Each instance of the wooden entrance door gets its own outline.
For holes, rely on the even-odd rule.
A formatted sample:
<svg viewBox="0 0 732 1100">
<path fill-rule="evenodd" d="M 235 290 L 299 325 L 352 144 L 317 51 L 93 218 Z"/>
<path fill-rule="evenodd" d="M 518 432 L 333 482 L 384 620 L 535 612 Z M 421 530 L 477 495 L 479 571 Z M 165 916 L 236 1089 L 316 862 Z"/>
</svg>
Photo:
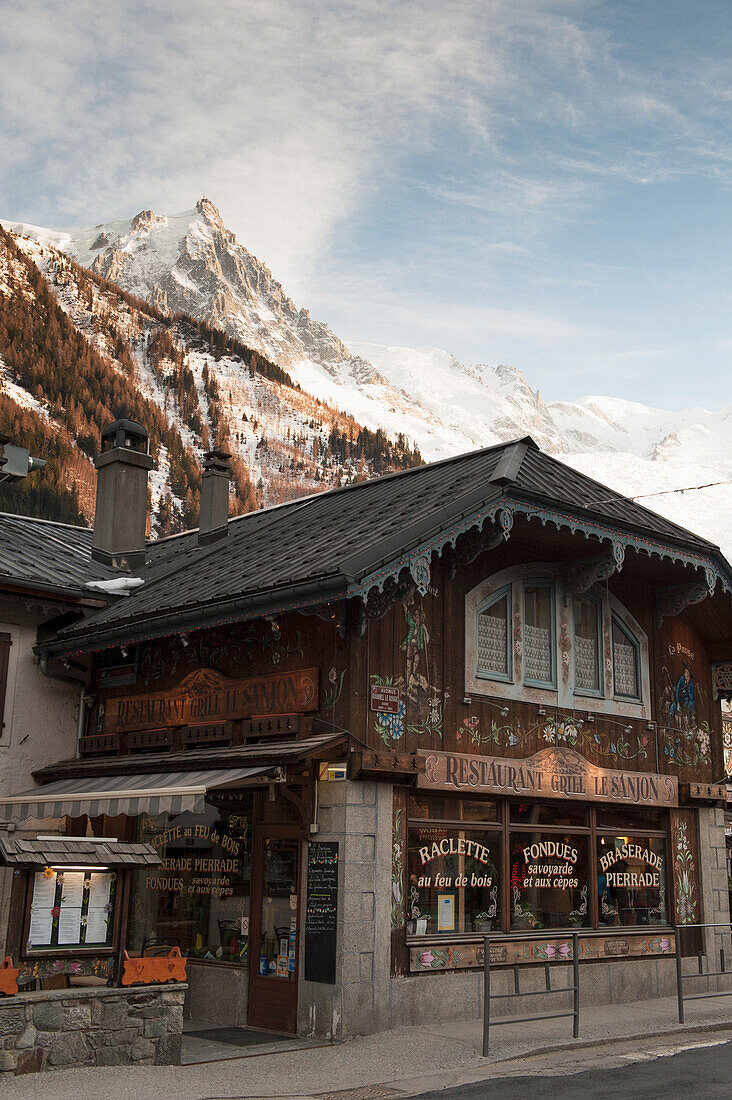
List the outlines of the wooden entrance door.
<svg viewBox="0 0 732 1100">
<path fill-rule="evenodd" d="M 248 1022 L 250 1026 L 292 1033 L 297 1031 L 298 906 L 300 886 L 300 834 L 296 827 L 284 825 L 263 825 L 255 839 L 250 940 L 250 972 Z"/>
</svg>

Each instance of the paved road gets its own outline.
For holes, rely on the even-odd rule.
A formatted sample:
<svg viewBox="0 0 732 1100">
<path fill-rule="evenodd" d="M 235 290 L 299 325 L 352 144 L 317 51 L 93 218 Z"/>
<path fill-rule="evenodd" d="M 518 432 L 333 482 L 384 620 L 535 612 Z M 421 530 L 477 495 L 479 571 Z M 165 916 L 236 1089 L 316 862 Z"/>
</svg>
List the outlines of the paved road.
<svg viewBox="0 0 732 1100">
<path fill-rule="evenodd" d="M 534 1100 L 658 1100 L 722 1098 L 728 1100 L 732 1095 L 732 1040 L 663 1056 L 650 1055 L 642 1061 L 629 1061 L 639 1055 L 628 1055 L 628 1065 L 607 1067 L 566 1075 L 509 1077 L 421 1095 L 412 1100 L 526 1100 L 527 1096 Z"/>
</svg>

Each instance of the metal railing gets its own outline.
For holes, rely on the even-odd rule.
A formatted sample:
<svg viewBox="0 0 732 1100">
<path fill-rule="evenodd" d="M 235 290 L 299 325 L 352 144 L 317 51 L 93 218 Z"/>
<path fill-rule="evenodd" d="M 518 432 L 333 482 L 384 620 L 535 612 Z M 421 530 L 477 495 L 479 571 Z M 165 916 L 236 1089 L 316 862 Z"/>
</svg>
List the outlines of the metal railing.
<svg viewBox="0 0 732 1100">
<path fill-rule="evenodd" d="M 732 990 L 700 993 L 684 993 L 684 981 L 692 980 L 700 977 L 711 978 L 732 974 L 726 967 L 725 950 L 724 946 L 720 946 L 719 952 L 720 960 L 720 970 L 704 971 L 703 962 L 704 955 L 702 951 L 697 952 L 698 962 L 698 973 L 684 976 L 681 948 L 681 933 L 694 929 L 702 930 L 723 928 L 724 932 L 715 934 L 723 938 L 730 936 L 730 926 L 729 922 L 716 923 L 675 925 L 674 929 L 676 964 L 678 1010 L 679 1022 L 684 1024 L 684 1001 L 700 999 L 710 999 L 715 997 L 732 996 Z M 709 954 L 714 958 L 714 946 Z"/>
<path fill-rule="evenodd" d="M 573 1007 L 571 1011 L 555 1011 L 520 1017 L 508 1016 L 493 1021 L 493 1027 L 504 1024 L 528 1022 L 536 1020 L 573 1017 L 573 1038 L 579 1038 L 579 933 L 572 933 L 572 951 L 573 985 L 555 989 L 551 988 L 550 965 L 548 961 L 544 963 L 546 989 L 521 993 L 520 989 L 518 964 L 513 966 L 514 976 L 514 993 L 491 994 L 490 935 L 484 938 L 484 1004 L 483 1027 L 483 1056 L 488 1056 L 491 1019 L 490 1012 L 491 1000 L 508 999 L 524 996 L 537 996 L 571 992 L 573 996 Z"/>
</svg>

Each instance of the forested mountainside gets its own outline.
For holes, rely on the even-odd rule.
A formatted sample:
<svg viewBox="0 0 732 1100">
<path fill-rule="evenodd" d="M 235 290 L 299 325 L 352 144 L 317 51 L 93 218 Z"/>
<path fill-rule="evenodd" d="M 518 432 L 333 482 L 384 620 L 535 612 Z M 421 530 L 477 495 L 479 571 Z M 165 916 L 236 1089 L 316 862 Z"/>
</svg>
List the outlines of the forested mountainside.
<svg viewBox="0 0 732 1100">
<path fill-rule="evenodd" d="M 0 490 L 0 508 L 71 522 L 87 522 L 93 517 L 95 480 L 91 459 L 99 451 L 101 430 L 114 419 L 128 417 L 146 425 L 156 465 L 149 482 L 154 533 L 165 534 L 197 525 L 201 453 L 215 443 L 233 453 L 232 514 L 355 480 L 421 463 L 420 453 L 401 436 L 391 441 L 382 430 L 368 431 L 351 417 L 302 392 L 283 369 L 233 336 L 180 313 L 171 314 L 126 292 L 96 273 L 84 268 L 53 247 L 0 229 L 0 430 L 48 462 L 43 472 Z"/>
</svg>

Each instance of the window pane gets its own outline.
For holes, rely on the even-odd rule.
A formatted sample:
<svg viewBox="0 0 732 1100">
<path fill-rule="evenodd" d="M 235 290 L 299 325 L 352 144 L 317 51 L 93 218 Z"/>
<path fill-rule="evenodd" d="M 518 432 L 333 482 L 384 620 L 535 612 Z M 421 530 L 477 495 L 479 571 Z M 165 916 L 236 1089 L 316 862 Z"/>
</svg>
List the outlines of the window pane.
<svg viewBox="0 0 732 1100">
<path fill-rule="evenodd" d="M 579 598 L 574 600 L 575 666 L 575 690 L 579 692 L 587 692 L 600 693 L 599 661 L 599 627 L 598 606 L 593 599 Z"/>
<path fill-rule="evenodd" d="M 665 863 L 665 839 L 658 837 L 601 836 L 598 840 L 597 884 L 601 925 L 622 926 L 666 924 L 668 920 Z"/>
<path fill-rule="evenodd" d="M 482 823 L 487 822 L 501 822 L 498 802 L 487 800 L 471 800 L 453 796 L 410 794 L 409 801 L 409 818 L 420 820 L 466 821 Z"/>
<path fill-rule="evenodd" d="M 466 822 L 497 822 L 501 821 L 498 803 L 481 800 L 464 800 L 462 803 L 462 820 Z"/>
<path fill-rule="evenodd" d="M 432 795 L 410 794 L 409 799 L 409 819 L 460 820 L 459 800 L 455 798 L 441 795 Z"/>
<path fill-rule="evenodd" d="M 413 935 L 490 931 L 500 926 L 500 861 L 501 831 L 462 830 L 449 827 L 417 827 L 409 829 L 408 861 L 409 871 L 409 892 L 407 900 L 407 932 Z"/>
<path fill-rule="evenodd" d="M 511 931 L 560 928 L 587 927 L 590 922 L 588 871 L 589 837 L 581 834 L 557 834 L 530 831 L 516 832 L 510 834 L 511 870 Z"/>
<path fill-rule="evenodd" d="M 554 680 L 554 668 L 552 630 L 552 594 L 549 585 L 526 585 L 524 591 L 524 671 L 526 680 L 552 684 Z"/>
<path fill-rule="evenodd" d="M 601 803 L 597 807 L 597 820 L 598 828 L 607 827 L 619 833 L 624 833 L 630 830 L 666 830 L 666 811 L 647 808 L 636 810 L 625 808 L 618 809 Z"/>
<path fill-rule="evenodd" d="M 477 671 L 484 674 L 508 677 L 510 672 L 509 665 L 508 634 L 509 608 L 508 593 L 478 614 L 477 629 Z"/>
<path fill-rule="evenodd" d="M 133 877 L 129 938 L 130 950 L 136 954 L 150 954 L 176 945 L 187 956 L 240 964 L 248 962 L 248 936 L 251 860 L 251 793 L 233 814 L 209 805 L 202 814 L 143 814 L 138 817 L 138 839 L 152 843 L 162 859 L 162 865 L 135 871 Z"/>
<path fill-rule="evenodd" d="M 510 822 L 517 823 L 550 825 L 561 827 L 589 825 L 589 813 L 586 807 L 578 806 L 569 801 L 565 804 L 550 805 L 531 802 L 515 802 L 510 804 Z"/>
<path fill-rule="evenodd" d="M 613 654 L 615 694 L 639 699 L 638 671 L 637 648 L 631 639 L 614 619 L 613 624 Z"/>
</svg>

